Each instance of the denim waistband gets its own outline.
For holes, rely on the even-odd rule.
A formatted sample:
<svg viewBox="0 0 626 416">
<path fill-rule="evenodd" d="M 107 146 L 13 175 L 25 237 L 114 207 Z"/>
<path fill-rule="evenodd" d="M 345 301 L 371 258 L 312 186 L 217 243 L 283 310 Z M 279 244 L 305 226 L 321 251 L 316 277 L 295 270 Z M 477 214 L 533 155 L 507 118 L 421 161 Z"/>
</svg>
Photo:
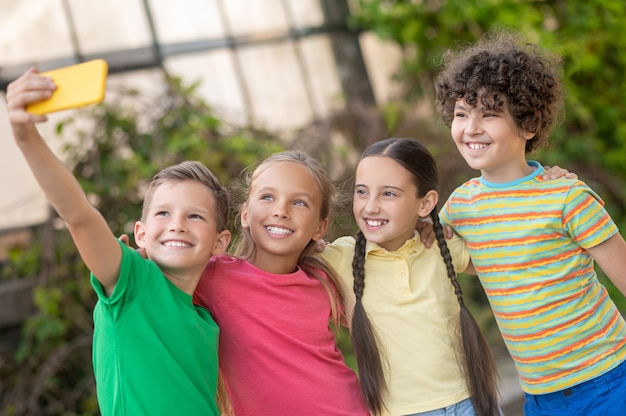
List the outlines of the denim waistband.
<svg viewBox="0 0 626 416">
<path fill-rule="evenodd" d="M 616 380 L 622 377 L 626 374 L 626 360 L 616 367 L 604 374 L 592 379 L 571 387 L 558 391 L 550 393 L 537 395 L 525 394 L 526 400 L 531 401 L 540 406 L 564 405 L 571 400 L 576 400 L 582 395 L 587 395 L 591 394 L 595 396 L 602 395 L 611 390 L 611 383 Z"/>
</svg>

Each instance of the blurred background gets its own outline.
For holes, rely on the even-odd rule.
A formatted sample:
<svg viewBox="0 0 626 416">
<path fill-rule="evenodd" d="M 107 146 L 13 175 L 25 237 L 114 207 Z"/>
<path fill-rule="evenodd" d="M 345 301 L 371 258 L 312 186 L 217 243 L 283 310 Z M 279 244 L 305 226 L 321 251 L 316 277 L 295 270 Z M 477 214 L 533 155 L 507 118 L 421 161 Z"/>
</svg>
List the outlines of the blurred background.
<svg viewBox="0 0 626 416">
<path fill-rule="evenodd" d="M 562 55 L 566 93 L 565 119 L 552 134 L 550 146 L 531 156 L 546 165 L 558 164 L 576 173 L 604 198 L 609 212 L 622 230 L 626 224 L 626 34 L 622 27 L 626 14 L 626 4 L 620 0 L 471 1 L 467 0 L 176 0 L 0 0 L 0 94 L 3 98 L 8 84 L 32 65 L 42 71 L 98 58 L 107 60 L 110 72 L 104 104 L 52 114 L 39 130 L 74 170 L 93 202 L 102 211 L 116 234 L 132 234 L 132 226 L 140 214 L 142 196 L 147 180 L 162 167 L 188 158 L 202 161 L 237 193 L 242 170 L 276 151 L 291 148 L 303 149 L 319 159 L 345 195 L 351 195 L 351 176 L 360 153 L 370 143 L 391 136 L 417 138 L 429 146 L 441 169 L 441 202 L 456 186 L 478 173 L 468 169 L 434 110 L 433 82 L 444 49 L 475 40 L 491 29 L 514 28 L 524 33 L 529 39 Z M 49 207 L 12 141 L 4 98 L 0 101 L 0 225 L 0 415 L 98 415 L 91 364 L 92 310 L 95 300 L 86 272 L 62 224 Z M 521 415 L 519 386 L 479 282 L 467 276 L 462 279 L 464 291 L 499 360 L 506 415 Z M 349 210 L 338 214 L 328 238 L 355 233 Z M 624 297 L 601 275 L 619 309 L 626 311 Z M 355 365 L 344 332 L 338 337 L 349 364 Z"/>
</svg>

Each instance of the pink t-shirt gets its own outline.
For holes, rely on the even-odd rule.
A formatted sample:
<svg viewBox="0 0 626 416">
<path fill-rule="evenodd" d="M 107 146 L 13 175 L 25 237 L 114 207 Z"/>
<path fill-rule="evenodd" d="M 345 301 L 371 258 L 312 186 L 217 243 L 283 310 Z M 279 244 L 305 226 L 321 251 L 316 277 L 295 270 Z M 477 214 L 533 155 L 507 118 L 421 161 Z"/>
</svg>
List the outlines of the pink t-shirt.
<svg viewBox="0 0 626 416">
<path fill-rule="evenodd" d="M 329 296 L 318 279 L 299 270 L 291 274 L 274 274 L 262 271 L 246 261 L 224 255 L 212 259 L 205 271 L 194 295 L 195 302 L 209 309 L 220 328 L 219 356 L 221 369 L 234 412 L 237 416 L 290 415 L 312 416 L 327 415 L 370 415 L 361 394 L 356 375 L 344 362 L 342 353 L 335 345 L 335 337 L 329 326 L 331 311 Z"/>
</svg>

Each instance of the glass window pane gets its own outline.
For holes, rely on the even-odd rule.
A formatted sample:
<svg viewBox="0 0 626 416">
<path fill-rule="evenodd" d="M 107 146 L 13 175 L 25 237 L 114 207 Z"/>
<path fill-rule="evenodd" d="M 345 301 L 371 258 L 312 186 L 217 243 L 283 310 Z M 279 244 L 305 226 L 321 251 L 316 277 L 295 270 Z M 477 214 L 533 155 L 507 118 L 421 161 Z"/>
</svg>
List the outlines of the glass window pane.
<svg viewBox="0 0 626 416">
<path fill-rule="evenodd" d="M 168 71 L 179 76 L 188 84 L 199 81 L 200 83 L 196 91 L 205 101 L 213 107 L 218 115 L 235 124 L 246 124 L 248 115 L 242 89 L 235 71 L 232 51 L 227 48 L 206 53 L 183 55 L 168 59 L 165 63 Z"/>
<path fill-rule="evenodd" d="M 288 0 L 287 2 L 292 17 L 294 26 L 298 28 L 316 26 L 321 26 L 324 22 L 324 15 L 319 0 Z"/>
<path fill-rule="evenodd" d="M 317 114 L 321 116 L 327 115 L 332 110 L 344 105 L 342 88 L 329 37 L 325 35 L 302 38 L 299 44 L 306 69 L 306 75 L 309 79 L 308 83 L 312 94 Z"/>
<path fill-rule="evenodd" d="M 262 123 L 272 129 L 294 128 L 303 124 L 311 119 L 313 114 L 302 73 L 293 46 L 289 41 L 278 44 L 272 44 L 247 48 L 240 51 L 239 55 L 249 91 L 254 121 Z"/>
<path fill-rule="evenodd" d="M 402 92 L 401 84 L 395 81 L 395 75 L 400 65 L 402 57 L 402 52 L 396 44 L 390 41 L 382 41 L 376 35 L 369 33 L 365 33 L 360 36 L 360 43 L 370 82 L 377 102 L 382 103 L 387 103 L 390 99 L 399 97 Z"/>
<path fill-rule="evenodd" d="M 0 230 L 18 228 L 44 222 L 49 216 L 49 205 L 45 196 L 36 181 L 21 153 L 15 145 L 9 123 L 6 105 L 6 100 L 4 94 L 0 93 L 0 137 L 6 138 L 2 145 L 2 151 L 0 151 L 0 164 L 5 172 L 11 172 L 11 174 L 0 175 L 0 188 L 3 196 L 0 202 Z M 59 122 L 57 117 L 57 121 L 51 120 L 46 123 L 38 125 L 38 129 L 54 149 L 59 150 L 60 140 L 54 136 L 53 127 Z M 62 112 L 63 116 L 68 117 L 67 112 Z"/>
<path fill-rule="evenodd" d="M 288 27 L 284 8 L 281 0 L 264 0 L 260 1 L 238 0 L 221 0 L 228 20 L 228 24 L 232 35 L 240 35 L 261 34 L 264 32 L 287 31 Z"/>
<path fill-rule="evenodd" d="M 222 19 L 218 7 L 217 0 L 179 0 L 175 1 L 169 0 L 151 0 L 149 2 L 154 20 L 159 42 L 165 43 L 169 43 L 201 39 L 206 38 L 216 38 L 224 36 L 224 29 L 222 23 Z"/>
<path fill-rule="evenodd" d="M 80 44 L 81 54 L 94 54 L 114 50 L 149 46 L 153 43 L 143 3 L 139 0 L 112 0 L 100 1 L 68 0 Z"/>
<path fill-rule="evenodd" d="M 13 0 L 0 0 L 0 62 L 0 67 L 15 65 L 28 65 L 50 59 L 75 55 L 62 5 L 60 0 L 19 1 Z"/>
</svg>

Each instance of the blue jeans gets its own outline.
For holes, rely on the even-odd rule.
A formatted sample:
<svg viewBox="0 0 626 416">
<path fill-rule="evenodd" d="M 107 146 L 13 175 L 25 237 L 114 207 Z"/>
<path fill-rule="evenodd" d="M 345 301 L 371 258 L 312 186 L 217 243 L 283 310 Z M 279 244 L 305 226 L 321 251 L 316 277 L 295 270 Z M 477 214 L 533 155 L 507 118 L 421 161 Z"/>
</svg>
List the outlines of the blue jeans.
<svg viewBox="0 0 626 416">
<path fill-rule="evenodd" d="M 439 409 L 415 414 L 406 416 L 476 416 L 475 410 L 472 403 L 471 399 L 468 398 L 462 401 L 447 407 Z"/>
<path fill-rule="evenodd" d="M 524 411 L 526 416 L 622 416 L 626 415 L 626 360 L 617 367 L 605 374 L 572 387 L 556 392 L 540 395 L 525 394 L 525 400 Z"/>
</svg>

